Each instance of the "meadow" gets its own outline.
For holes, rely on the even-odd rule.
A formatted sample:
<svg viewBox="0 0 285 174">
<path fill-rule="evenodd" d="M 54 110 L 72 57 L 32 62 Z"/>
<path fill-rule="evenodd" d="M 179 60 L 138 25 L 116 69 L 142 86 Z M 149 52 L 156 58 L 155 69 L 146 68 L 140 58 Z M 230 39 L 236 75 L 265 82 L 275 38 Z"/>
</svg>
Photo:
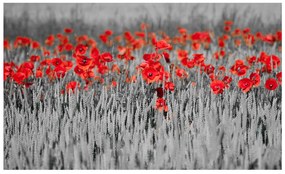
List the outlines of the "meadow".
<svg viewBox="0 0 285 174">
<path fill-rule="evenodd" d="M 282 71 L 281 19 L 270 25 L 263 24 L 258 16 L 244 22 L 238 18 L 235 11 L 223 13 L 222 18 L 215 24 L 210 25 L 199 15 L 189 18 L 189 24 L 181 25 L 174 19 L 153 24 L 147 16 L 126 27 L 117 28 L 116 22 L 111 26 L 93 26 L 82 21 L 77 17 L 69 22 L 57 22 L 52 18 L 44 22 L 31 22 L 26 14 L 17 19 L 4 18 L 4 124 L 4 169 L 281 169 L 282 135 L 281 117 Z M 30 21 L 29 26 L 20 21 Z"/>
</svg>

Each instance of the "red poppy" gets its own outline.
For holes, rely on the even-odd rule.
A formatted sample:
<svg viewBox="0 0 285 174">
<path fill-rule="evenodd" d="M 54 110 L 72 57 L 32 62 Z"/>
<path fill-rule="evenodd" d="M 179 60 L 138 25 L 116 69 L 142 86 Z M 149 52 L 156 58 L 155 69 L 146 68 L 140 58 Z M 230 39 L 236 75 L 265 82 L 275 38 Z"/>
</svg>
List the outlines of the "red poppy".
<svg viewBox="0 0 285 174">
<path fill-rule="evenodd" d="M 241 89 L 244 93 L 246 93 L 251 89 L 253 85 L 252 81 L 248 78 L 244 78 L 244 79 L 239 80 L 238 85 L 239 89 L 240 87 Z"/>
<path fill-rule="evenodd" d="M 230 68 L 230 72 L 235 75 L 238 75 L 239 77 L 243 76 L 247 73 L 248 67 L 242 63 L 242 64 L 235 62 L 237 63 Z"/>
<path fill-rule="evenodd" d="M 164 51 L 162 54 L 166 62 L 166 63 L 170 63 L 170 57 L 169 53 Z"/>
<path fill-rule="evenodd" d="M 63 62 L 62 59 L 58 58 L 54 58 L 52 59 L 51 60 L 51 64 L 52 64 L 56 67 L 62 65 Z"/>
<path fill-rule="evenodd" d="M 162 87 L 158 87 L 157 89 L 156 87 L 157 96 L 158 98 L 162 98 L 163 96 L 163 92 L 164 94 L 163 89 Z"/>
<path fill-rule="evenodd" d="M 157 41 L 155 45 L 156 49 L 161 50 L 168 49 L 166 50 L 171 50 L 172 48 L 172 46 L 164 40 L 159 40 L 161 41 Z"/>
<path fill-rule="evenodd" d="M 67 43 L 64 45 L 64 49 L 67 51 L 72 51 L 73 49 L 73 45 L 71 43 Z"/>
<path fill-rule="evenodd" d="M 109 53 L 109 52 L 105 52 L 101 54 L 101 59 L 105 62 L 112 62 L 113 61 L 113 57 L 112 54 Z"/>
<path fill-rule="evenodd" d="M 176 74 L 179 78 L 183 78 L 188 77 L 188 74 L 184 69 L 178 68 L 177 67 L 175 72 Z"/>
<path fill-rule="evenodd" d="M 227 21 L 224 21 L 224 25 L 229 26 L 233 25 L 233 21 L 229 20 L 225 20 Z"/>
<path fill-rule="evenodd" d="M 93 47 L 90 52 L 90 56 L 94 59 L 98 59 L 100 55 L 100 52 L 98 48 L 94 47 Z"/>
<path fill-rule="evenodd" d="M 201 44 L 197 42 L 192 42 L 191 46 L 192 50 L 195 50 L 196 51 L 200 49 L 201 48 Z"/>
<path fill-rule="evenodd" d="M 77 65 L 82 69 L 84 70 L 88 69 L 91 65 L 92 63 L 92 59 L 85 56 L 77 56 L 76 61 Z"/>
<path fill-rule="evenodd" d="M 70 28 L 65 28 L 64 31 L 65 33 L 69 34 L 73 32 L 74 31 Z"/>
<path fill-rule="evenodd" d="M 102 74 L 102 75 L 108 72 L 109 71 L 108 66 L 101 64 L 98 66 L 97 72 L 98 70 L 98 73 Z"/>
<path fill-rule="evenodd" d="M 30 57 L 30 61 L 35 62 L 40 60 L 40 56 L 36 55 L 31 55 Z"/>
<path fill-rule="evenodd" d="M 85 71 L 81 68 L 79 67 L 81 66 L 75 66 L 74 70 L 75 74 L 78 74 L 76 75 L 81 76 L 84 72 Z"/>
<path fill-rule="evenodd" d="M 88 46 L 82 44 L 78 44 L 75 48 L 75 54 L 78 55 L 84 55 L 88 49 Z"/>
<path fill-rule="evenodd" d="M 256 56 L 250 56 L 252 57 L 247 57 L 247 61 L 249 64 L 250 65 L 254 64 L 257 60 Z"/>
<path fill-rule="evenodd" d="M 187 58 L 183 58 L 181 61 L 181 63 L 183 66 L 187 66 L 187 65 L 189 61 L 189 59 Z"/>
<path fill-rule="evenodd" d="M 4 49 L 5 49 L 9 50 L 10 48 L 10 44 L 8 39 L 4 39 Z"/>
<path fill-rule="evenodd" d="M 51 35 L 47 37 L 45 41 L 45 44 L 48 46 L 52 46 L 54 43 L 55 38 L 54 35 Z"/>
<path fill-rule="evenodd" d="M 224 31 L 226 32 L 230 32 L 231 28 L 230 26 L 224 26 Z"/>
<path fill-rule="evenodd" d="M 262 39 L 263 41 L 269 43 L 269 44 L 273 44 L 276 40 L 276 37 L 272 34 L 268 34 L 262 37 Z"/>
<path fill-rule="evenodd" d="M 222 81 L 224 82 L 226 88 L 228 88 L 232 80 L 232 78 L 228 76 L 225 76 Z"/>
<path fill-rule="evenodd" d="M 266 80 L 265 84 L 265 88 L 269 90 L 275 90 L 278 86 L 278 85 L 277 81 L 273 78 L 270 78 Z"/>
<path fill-rule="evenodd" d="M 37 70 L 36 73 L 36 78 L 42 78 L 43 76 L 43 72 L 41 70 Z"/>
<path fill-rule="evenodd" d="M 203 54 L 193 54 L 193 59 L 196 65 L 200 65 L 204 62 L 205 58 Z"/>
<path fill-rule="evenodd" d="M 161 57 L 161 55 L 156 53 L 156 52 L 152 53 L 146 53 L 143 55 L 143 59 L 146 61 L 150 61 L 151 60 L 155 61 L 159 61 L 159 60 Z"/>
<path fill-rule="evenodd" d="M 224 82 L 219 80 L 215 80 L 211 82 L 210 86 L 212 90 L 213 93 L 215 94 L 219 94 L 223 93 L 225 86 Z"/>
<path fill-rule="evenodd" d="M 105 35 L 107 36 L 111 36 L 113 33 L 113 31 L 109 29 L 105 30 Z"/>
<path fill-rule="evenodd" d="M 204 71 L 208 74 L 210 74 L 214 72 L 215 71 L 215 67 L 213 65 L 209 64 L 210 65 L 206 65 L 204 69 Z"/>
<path fill-rule="evenodd" d="M 33 41 L 32 44 L 32 48 L 35 49 L 39 49 L 40 47 L 40 43 L 36 41 Z"/>
<path fill-rule="evenodd" d="M 157 98 L 156 103 L 156 104 L 155 108 L 160 111 L 164 111 L 167 112 L 168 111 L 168 107 L 165 100 L 162 98 Z"/>
<path fill-rule="evenodd" d="M 57 77 L 58 78 L 63 78 L 64 77 L 66 72 L 66 68 L 63 66 L 57 66 L 54 70 L 55 74 Z"/>
<path fill-rule="evenodd" d="M 23 81 L 27 78 L 25 74 L 26 73 L 21 72 L 17 72 L 12 76 L 14 77 L 12 77 L 14 81 L 18 84 L 23 84 Z"/>
<path fill-rule="evenodd" d="M 76 81 L 72 81 L 70 82 L 66 85 L 66 90 L 69 92 L 71 89 L 73 93 L 77 87 L 78 89 L 79 85 Z"/>
<path fill-rule="evenodd" d="M 174 91 L 175 87 L 174 83 L 172 82 L 165 82 L 165 87 L 164 85 L 165 90 Z"/>
<path fill-rule="evenodd" d="M 251 73 L 250 75 L 250 79 L 252 82 L 254 87 L 258 87 L 260 83 L 261 79 L 260 81 L 260 75 L 257 73 Z"/>
<path fill-rule="evenodd" d="M 147 67 L 143 69 L 142 74 L 143 79 L 149 84 L 150 83 L 152 83 L 158 80 L 160 76 L 159 77 L 159 72 L 155 69 L 152 67 Z"/>
<path fill-rule="evenodd" d="M 66 69 L 66 71 L 69 71 L 73 66 L 73 65 L 72 61 L 65 61 L 64 60 L 63 65 Z"/>
<path fill-rule="evenodd" d="M 188 51 L 179 49 L 178 51 L 177 49 L 178 59 L 181 60 L 188 57 Z"/>
</svg>

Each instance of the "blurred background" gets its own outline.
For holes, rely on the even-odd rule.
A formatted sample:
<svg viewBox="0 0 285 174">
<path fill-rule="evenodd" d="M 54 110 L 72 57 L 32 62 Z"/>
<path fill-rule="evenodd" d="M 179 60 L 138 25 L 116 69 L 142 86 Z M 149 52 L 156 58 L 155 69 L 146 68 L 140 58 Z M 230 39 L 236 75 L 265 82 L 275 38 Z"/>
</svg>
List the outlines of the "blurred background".
<svg viewBox="0 0 285 174">
<path fill-rule="evenodd" d="M 37 35 L 55 32 L 60 32 L 65 27 L 73 27 L 78 33 L 83 32 L 87 34 L 96 34 L 102 32 L 105 28 L 110 28 L 118 32 L 131 28 L 135 29 L 139 27 L 138 23 L 145 22 L 149 23 L 152 27 L 171 31 L 179 25 L 185 27 L 190 31 L 212 29 L 221 25 L 225 19 L 233 20 L 238 27 L 254 27 L 252 31 L 259 29 L 265 32 L 273 27 L 281 28 L 281 3 L 277 3 L 267 4 L 263 3 L 233 4 L 210 4 L 206 3 L 200 4 L 190 3 L 186 4 L 180 3 L 163 4 L 157 3 L 153 4 L 125 3 L 114 4 L 110 3 L 82 4 L 60 4 L 34 3 L 16 4 L 4 3 L 4 33 L 5 37 L 14 37 L 17 35 L 33 36 L 38 37 Z"/>
</svg>

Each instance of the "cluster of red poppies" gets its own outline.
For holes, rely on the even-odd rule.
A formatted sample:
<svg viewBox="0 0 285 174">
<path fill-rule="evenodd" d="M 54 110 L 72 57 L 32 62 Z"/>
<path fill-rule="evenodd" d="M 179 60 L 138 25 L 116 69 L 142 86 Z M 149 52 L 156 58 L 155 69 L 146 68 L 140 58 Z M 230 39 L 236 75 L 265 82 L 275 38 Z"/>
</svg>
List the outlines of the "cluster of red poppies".
<svg viewBox="0 0 285 174">
<path fill-rule="evenodd" d="M 215 37 L 214 33 L 210 31 L 203 31 L 192 33 L 188 33 L 187 29 L 178 26 L 178 35 L 171 37 L 161 30 L 157 33 L 149 31 L 149 24 L 142 23 L 140 30 L 135 32 L 126 31 L 121 35 L 115 35 L 113 31 L 109 29 L 105 30 L 98 38 L 107 50 L 116 46 L 117 50 L 111 52 L 105 51 L 100 51 L 96 41 L 89 36 L 85 35 L 76 36 L 71 28 L 65 28 L 63 33 L 48 36 L 43 44 L 30 38 L 20 36 L 15 39 L 12 46 L 7 38 L 4 41 L 4 47 L 5 51 L 11 51 L 18 50 L 30 50 L 28 60 L 17 65 L 13 62 L 4 62 L 4 81 L 14 81 L 16 84 L 28 87 L 32 85 L 35 78 L 48 78 L 51 82 L 57 79 L 63 78 L 70 71 L 76 75 L 86 83 L 82 89 L 88 90 L 95 81 L 106 84 L 111 88 L 117 85 L 116 78 L 120 75 L 124 75 L 127 83 L 137 83 L 137 75 L 141 75 L 146 84 L 155 84 L 160 87 L 156 88 L 157 94 L 156 109 L 166 111 L 169 110 L 164 96 L 164 91 L 175 91 L 174 78 L 172 72 L 177 76 L 177 79 L 187 79 L 192 71 L 189 69 L 195 69 L 196 73 L 204 74 L 209 78 L 210 82 L 209 86 L 214 94 L 222 94 L 224 90 L 230 88 L 234 75 L 239 78 L 237 86 L 245 93 L 261 85 L 261 75 L 266 74 L 270 76 L 266 81 L 264 85 L 267 90 L 275 90 L 281 83 L 282 72 L 278 72 L 280 65 L 280 58 L 276 55 L 270 55 L 263 51 L 259 55 L 247 56 L 245 60 L 239 59 L 231 66 L 227 74 L 227 68 L 223 66 L 216 67 L 211 64 L 206 64 L 205 60 L 210 57 L 198 52 L 201 50 L 211 50 L 211 44 L 218 48 L 213 52 L 212 59 L 223 60 L 230 54 L 227 49 L 230 44 L 237 48 L 248 49 L 254 49 L 253 46 L 259 44 L 265 44 L 268 46 L 277 46 L 277 51 L 281 51 L 281 31 L 271 34 L 264 34 L 260 32 L 252 34 L 249 28 L 241 29 L 237 28 L 233 29 L 233 21 L 225 21 L 224 32 L 221 36 Z M 141 63 L 136 68 L 136 72 L 132 75 L 126 67 L 123 72 L 119 65 L 120 61 L 126 64 L 136 59 L 140 59 Z M 63 92 L 74 91 L 76 88 L 81 89 L 79 81 L 74 80 L 67 83 Z M 146 47 L 152 48 L 152 51 L 143 54 L 142 57 L 134 57 L 134 51 L 139 50 Z M 105 79 L 106 75 L 114 77 L 106 83 Z M 244 77 L 251 70 L 249 78 Z M 176 54 L 172 54 L 172 50 L 176 50 Z M 197 82 L 192 82 L 193 86 Z"/>
</svg>

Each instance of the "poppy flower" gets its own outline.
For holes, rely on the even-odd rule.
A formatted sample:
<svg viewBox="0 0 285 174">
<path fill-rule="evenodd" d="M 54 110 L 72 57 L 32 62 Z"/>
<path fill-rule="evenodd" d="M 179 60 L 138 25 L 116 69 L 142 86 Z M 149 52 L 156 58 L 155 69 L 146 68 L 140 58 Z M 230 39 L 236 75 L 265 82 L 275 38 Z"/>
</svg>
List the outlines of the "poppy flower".
<svg viewBox="0 0 285 174">
<path fill-rule="evenodd" d="M 139 31 L 135 32 L 135 35 L 139 37 L 144 38 L 145 37 L 145 33 L 143 32 L 137 32 Z"/>
<path fill-rule="evenodd" d="M 195 64 L 194 59 L 193 61 L 192 59 L 187 62 L 187 67 L 191 69 L 192 68 L 196 65 Z"/>
<path fill-rule="evenodd" d="M 278 86 L 278 85 L 277 81 L 273 78 L 270 78 L 266 80 L 265 84 L 265 88 L 269 90 L 275 90 Z"/>
<path fill-rule="evenodd" d="M 193 54 L 193 59 L 196 65 L 199 65 L 204 62 L 205 58 L 203 54 Z"/>
<path fill-rule="evenodd" d="M 35 62 L 40 60 L 40 56 L 36 55 L 31 55 L 30 57 L 30 61 Z"/>
<path fill-rule="evenodd" d="M 247 57 L 247 61 L 249 64 L 250 65 L 254 64 L 257 60 L 256 56 L 250 56 L 252 57 Z"/>
<path fill-rule="evenodd" d="M 273 68 L 276 68 L 280 66 L 281 64 L 280 58 L 279 57 L 275 55 L 271 55 L 271 59 L 273 66 Z"/>
<path fill-rule="evenodd" d="M 134 38 L 131 33 L 132 32 L 126 31 L 124 34 L 125 39 L 130 42 L 131 42 L 135 39 Z"/>
<path fill-rule="evenodd" d="M 188 77 L 188 74 L 184 69 L 178 68 L 177 67 L 175 72 L 176 74 L 179 78 L 183 78 Z"/>
<path fill-rule="evenodd" d="M 100 52 L 98 48 L 94 47 L 93 47 L 90 52 L 90 57 L 92 57 L 94 59 L 98 59 L 99 55 L 100 57 Z"/>
<path fill-rule="evenodd" d="M 223 93 L 225 86 L 224 82 L 219 80 L 215 80 L 211 82 L 210 86 L 212 90 L 213 93 L 215 94 L 219 94 Z"/>
<path fill-rule="evenodd" d="M 266 35 L 261 38 L 263 41 L 272 45 L 276 40 L 275 36 L 272 34 L 268 34 Z"/>
<path fill-rule="evenodd" d="M 51 64 L 52 64 L 56 67 L 62 65 L 63 62 L 62 59 L 58 58 L 54 58 L 52 59 L 51 60 Z"/>
<path fill-rule="evenodd" d="M 74 31 L 70 28 L 65 28 L 64 31 L 65 33 L 69 34 L 73 32 Z"/>
<path fill-rule="evenodd" d="M 230 32 L 231 28 L 230 26 L 224 26 L 224 31 L 226 32 Z"/>
<path fill-rule="evenodd" d="M 195 32 L 197 33 L 193 33 L 191 36 L 191 39 L 194 41 L 199 41 L 206 42 L 210 43 L 211 42 L 211 38 L 209 32 Z"/>
<path fill-rule="evenodd" d="M 98 73 L 102 74 L 102 75 L 108 72 L 109 68 L 108 70 L 108 66 L 101 64 L 98 66 L 97 72 L 98 70 Z"/>
<path fill-rule="evenodd" d="M 73 45 L 71 43 L 67 43 L 64 45 L 64 49 L 67 51 L 72 51 L 73 49 Z"/>
<path fill-rule="evenodd" d="M 112 72 L 117 72 L 115 73 L 120 74 L 120 69 L 118 65 L 116 64 L 112 65 L 112 69 L 111 67 Z"/>
<path fill-rule="evenodd" d="M 241 44 L 241 40 L 239 39 L 235 39 L 234 41 L 235 47 L 239 47 Z"/>
<path fill-rule="evenodd" d="M 171 50 L 172 48 L 172 46 L 164 40 L 159 40 L 161 41 L 157 41 L 155 45 L 156 49 L 161 50 L 166 50 L 164 49 Z"/>
<path fill-rule="evenodd" d="M 40 43 L 36 41 L 32 41 L 32 48 L 35 49 L 39 49 L 40 47 Z"/>
<path fill-rule="evenodd" d="M 28 62 L 24 62 L 20 65 L 19 69 L 24 68 L 30 69 L 33 70 L 34 68 L 34 63 L 30 61 L 26 61 Z"/>
<path fill-rule="evenodd" d="M 77 56 L 76 61 L 77 65 L 82 69 L 86 70 L 87 69 L 91 66 L 92 62 L 92 59 L 85 56 Z"/>
<path fill-rule="evenodd" d="M 257 73 L 251 73 L 250 75 L 250 79 L 252 82 L 254 87 L 258 87 L 260 83 L 261 79 L 260 81 L 260 75 Z"/>
<path fill-rule="evenodd" d="M 73 66 L 73 65 L 72 61 L 65 61 L 64 60 L 63 65 L 66 69 L 66 71 L 69 71 Z"/>
<path fill-rule="evenodd" d="M 143 69 L 142 74 L 143 79 L 149 84 L 150 83 L 152 83 L 158 80 L 159 78 L 159 72 L 155 69 L 152 67 L 147 67 Z"/>
<path fill-rule="evenodd" d="M 172 82 L 165 82 L 165 85 L 164 86 L 165 90 L 174 91 L 175 87 L 174 83 Z"/>
<path fill-rule="evenodd" d="M 164 51 L 162 54 L 166 62 L 166 63 L 170 63 L 170 57 L 169 53 Z"/>
<path fill-rule="evenodd" d="M 12 76 L 14 77 L 12 77 L 14 81 L 18 84 L 23 84 L 23 81 L 27 78 L 25 74 L 26 73 L 21 72 L 17 72 Z"/>
<path fill-rule="evenodd" d="M 79 87 L 79 85 L 76 81 L 73 81 L 69 82 L 66 86 L 66 90 L 69 92 L 71 89 L 74 94 L 75 89 Z"/>
<path fill-rule="evenodd" d="M 208 74 L 210 74 L 214 72 L 215 71 L 215 67 L 213 65 L 209 64 L 210 65 L 206 65 L 204 69 L 204 71 Z"/>
<path fill-rule="evenodd" d="M 105 52 L 101 54 L 101 59 L 105 62 L 112 62 L 113 61 L 113 57 L 109 52 Z"/>
<path fill-rule="evenodd" d="M 66 72 L 66 68 L 63 66 L 58 66 L 54 69 L 55 75 L 56 73 L 57 78 L 63 78 L 64 77 Z"/>
<path fill-rule="evenodd" d="M 163 88 L 162 87 L 158 87 L 157 89 L 156 87 L 157 96 L 158 98 L 162 98 L 163 96 Z"/>
<path fill-rule="evenodd" d="M 10 48 L 10 44 L 8 39 L 4 39 L 4 43 L 3 46 L 4 44 L 4 49 L 5 49 L 9 50 Z"/>
<path fill-rule="evenodd" d="M 195 50 L 196 51 L 200 49 L 201 48 L 201 44 L 197 42 L 193 42 L 191 45 L 192 50 Z"/>
<path fill-rule="evenodd" d="M 113 33 L 113 31 L 109 29 L 105 30 L 105 35 L 107 36 L 111 36 Z"/>
<path fill-rule="evenodd" d="M 78 55 L 84 55 L 88 49 L 88 46 L 82 44 L 78 44 L 75 48 L 75 54 Z"/>
<path fill-rule="evenodd" d="M 231 83 L 232 79 L 232 77 L 226 76 L 225 76 L 222 81 L 224 82 L 226 88 L 228 88 L 230 83 Z"/>
<path fill-rule="evenodd" d="M 240 80 L 239 79 L 238 86 L 244 93 L 246 93 L 251 89 L 253 85 L 252 81 L 248 78 L 245 78 Z"/>
<path fill-rule="evenodd" d="M 146 53 L 143 55 L 143 59 L 146 61 L 150 61 L 151 60 L 155 61 L 159 61 L 159 60 L 161 57 L 161 55 L 154 52 L 155 53 Z"/>
<path fill-rule="evenodd" d="M 46 38 L 45 43 L 47 46 L 52 46 L 54 43 L 55 38 L 54 35 L 50 35 Z"/>
<path fill-rule="evenodd" d="M 238 75 L 240 77 L 246 75 L 248 68 L 247 66 L 243 64 L 239 64 L 239 62 L 237 65 L 237 63 L 230 68 L 230 72 L 235 75 Z"/>
<path fill-rule="evenodd" d="M 187 66 L 189 59 L 187 58 L 183 58 L 181 61 L 181 63 L 183 66 Z"/>
<path fill-rule="evenodd" d="M 188 57 L 188 51 L 179 49 L 180 50 L 177 50 L 178 59 L 181 60 Z"/>
<path fill-rule="evenodd" d="M 76 75 L 81 76 L 84 72 L 85 71 L 81 68 L 79 67 L 81 66 L 75 66 L 74 70 L 75 74 L 78 74 Z"/>
<path fill-rule="evenodd" d="M 42 78 L 43 76 L 43 72 L 41 70 L 37 70 L 36 73 L 36 78 Z"/>
<path fill-rule="evenodd" d="M 160 111 L 164 111 L 167 112 L 168 111 L 168 107 L 165 100 L 162 98 L 157 98 L 156 103 L 156 104 L 155 108 Z"/>
<path fill-rule="evenodd" d="M 224 25 L 226 26 L 230 26 L 233 25 L 233 21 L 229 20 L 225 20 L 227 21 L 224 21 Z"/>
</svg>

